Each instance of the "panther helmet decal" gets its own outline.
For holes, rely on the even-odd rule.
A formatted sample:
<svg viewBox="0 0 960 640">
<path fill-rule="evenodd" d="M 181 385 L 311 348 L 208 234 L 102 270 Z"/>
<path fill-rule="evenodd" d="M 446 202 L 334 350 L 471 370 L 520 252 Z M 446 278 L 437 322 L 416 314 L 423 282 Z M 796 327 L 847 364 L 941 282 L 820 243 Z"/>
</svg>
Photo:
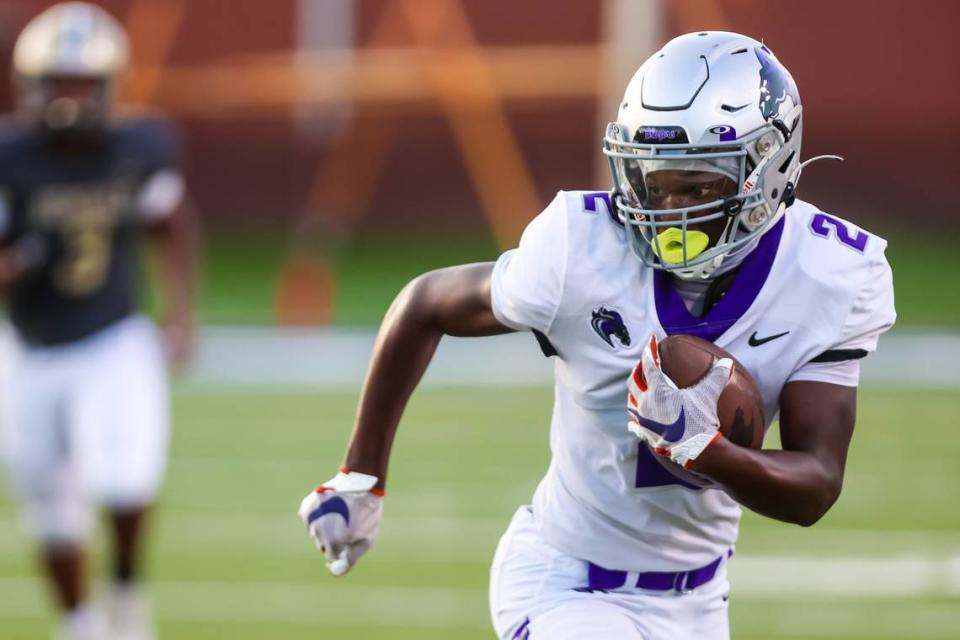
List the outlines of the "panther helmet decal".
<svg viewBox="0 0 960 640">
<path fill-rule="evenodd" d="M 760 64 L 760 95 L 759 108 L 765 120 L 781 119 L 780 108 L 788 96 L 792 98 L 794 104 L 799 104 L 800 100 L 795 82 L 785 68 L 775 60 L 766 46 L 755 47 L 755 51 Z"/>
</svg>

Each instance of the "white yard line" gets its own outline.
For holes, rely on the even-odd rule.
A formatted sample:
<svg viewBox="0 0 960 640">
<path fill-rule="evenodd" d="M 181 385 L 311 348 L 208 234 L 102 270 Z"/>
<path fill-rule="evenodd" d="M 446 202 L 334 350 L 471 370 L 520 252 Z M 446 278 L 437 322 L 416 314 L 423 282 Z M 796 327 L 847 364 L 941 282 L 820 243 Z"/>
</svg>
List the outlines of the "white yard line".
<svg viewBox="0 0 960 640">
<path fill-rule="evenodd" d="M 739 552 L 730 563 L 731 579 L 739 596 L 761 599 L 797 595 L 812 597 L 910 597 L 933 596 L 960 597 L 960 545 L 951 533 L 905 532 L 875 536 L 862 546 L 863 552 L 856 554 L 829 552 L 832 547 L 846 547 L 859 536 L 857 530 L 838 529 L 809 535 L 807 547 L 828 550 L 787 555 Z M 312 556 L 313 551 L 294 519 L 271 514 L 204 513 L 168 514 L 161 519 L 157 552 L 181 556 L 213 557 L 236 556 L 240 550 L 263 557 Z M 386 559 L 399 552 L 407 561 L 419 561 L 420 554 L 435 561 L 485 561 L 506 521 L 492 518 L 393 517 L 386 521 L 376 556 Z M 13 554 L 27 547 L 26 537 L 17 532 L 14 519 L 7 517 L 0 519 L 0 553 Z M 418 554 L 417 549 L 428 549 L 428 553 Z"/>
<path fill-rule="evenodd" d="M 883 558 L 860 556 L 807 557 L 797 556 L 751 556 L 735 558 L 730 565 L 730 576 L 736 595 L 758 599 L 778 599 L 788 595 L 812 598 L 852 597 L 857 598 L 892 597 L 927 597 L 931 596 L 960 597 L 960 556 L 948 557 L 929 557 L 917 555 L 903 555 Z"/>
<path fill-rule="evenodd" d="M 837 637 L 850 634 L 875 638 L 954 638 L 960 594 L 960 552 L 949 556 L 915 555 L 876 557 L 860 555 L 826 557 L 797 555 L 737 555 L 731 563 L 732 612 L 744 611 L 736 623 L 741 632 L 757 634 L 768 633 L 797 638 Z M 160 619 L 179 622 L 373 625 L 398 628 L 449 629 L 454 636 L 457 629 L 488 629 L 485 587 L 372 586 L 331 579 L 321 573 L 315 583 L 199 581 L 152 581 L 150 587 Z M 40 618 L 49 615 L 47 594 L 35 576 L 0 576 L 0 629 L 4 619 Z"/>
<path fill-rule="evenodd" d="M 917 608 L 924 615 L 910 621 L 911 638 L 947 634 L 956 628 L 956 603 L 927 603 L 909 598 L 960 598 L 960 556 L 945 558 L 906 556 L 889 558 L 849 557 L 827 559 L 795 556 L 737 557 L 731 567 L 734 603 L 790 601 L 794 610 L 807 609 L 796 602 L 807 601 L 818 610 L 816 616 L 798 615 L 789 622 L 756 620 L 750 626 L 773 624 L 799 636 L 814 636 L 853 630 L 876 637 L 904 637 L 904 625 L 890 624 L 898 619 L 897 614 Z M 186 621 L 278 622 L 304 624 L 331 622 L 430 628 L 488 628 L 485 612 L 486 591 L 482 588 L 431 588 L 412 586 L 364 586 L 322 577 L 315 583 L 187 581 L 158 581 L 150 584 L 162 619 Z M 46 601 L 38 580 L 32 577 L 0 577 L 0 618 L 44 616 Z M 862 600 L 899 598 L 890 615 L 864 616 L 862 609 L 856 617 L 852 609 L 863 605 Z M 836 602 L 845 598 L 851 602 L 848 609 Z"/>
<path fill-rule="evenodd" d="M 958 611 L 956 601 L 877 600 L 821 599 L 812 602 L 793 597 L 777 602 L 769 601 L 745 601 L 737 596 L 735 587 L 731 600 L 731 612 L 740 635 L 749 635 L 753 637 L 787 637 L 808 640 L 812 638 L 827 637 L 833 639 L 850 637 L 896 639 L 896 640 L 934 638 L 940 640 L 957 639 Z"/>
<path fill-rule="evenodd" d="M 255 582 L 179 581 L 154 581 L 150 586 L 160 617 L 171 620 L 204 621 L 309 623 L 336 622 L 414 627 L 486 628 L 489 624 L 485 616 L 464 614 L 477 611 L 477 603 L 486 601 L 485 589 L 357 586 L 344 582 L 333 584 L 330 578 L 320 578 L 325 584 L 307 584 Z M 47 601 L 37 580 L 29 577 L 0 578 L 0 617 L 32 617 L 45 614 Z"/>
<path fill-rule="evenodd" d="M 312 551 L 294 512 L 187 510 L 168 511 L 161 509 L 156 520 L 157 552 L 184 557 L 227 557 L 249 552 L 262 557 L 297 557 Z M 960 536 L 954 531 L 889 531 L 830 527 L 800 528 L 752 526 L 745 534 L 734 563 L 753 558 L 816 556 L 824 562 L 853 556 L 871 559 L 911 556 L 935 559 L 939 562 L 960 565 Z M 419 562 L 440 563 L 455 561 L 487 562 L 499 537 L 509 524 L 510 514 L 499 517 L 418 514 L 410 510 L 394 508 L 385 517 L 375 554 L 382 558 L 396 553 Z M 29 545 L 13 511 L 0 512 L 0 555 L 14 555 L 25 550 Z M 794 549 L 794 556 L 784 556 L 775 551 L 784 548 Z M 960 580 L 960 566 L 955 566 L 950 575 Z M 410 496 L 407 505 L 423 504 L 421 500 Z M 960 593 L 960 581 L 950 588 Z"/>
</svg>

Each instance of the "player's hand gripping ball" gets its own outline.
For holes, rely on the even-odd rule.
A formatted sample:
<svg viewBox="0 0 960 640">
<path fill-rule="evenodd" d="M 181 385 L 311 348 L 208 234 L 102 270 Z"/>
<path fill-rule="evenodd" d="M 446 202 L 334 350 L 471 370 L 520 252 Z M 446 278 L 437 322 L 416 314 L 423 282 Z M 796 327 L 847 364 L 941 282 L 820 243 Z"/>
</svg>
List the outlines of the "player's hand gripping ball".
<svg viewBox="0 0 960 640">
<path fill-rule="evenodd" d="M 710 343 L 691 336 L 673 336 L 658 343 L 653 336 L 629 380 L 628 412 L 630 416 L 629 429 L 649 445 L 652 450 L 686 468 L 722 435 L 739 445 L 755 448 L 761 447 L 764 430 L 762 399 L 756 384 L 745 369 L 723 350 Z"/>
<path fill-rule="evenodd" d="M 326 555 L 328 569 L 335 576 L 343 576 L 372 545 L 379 529 L 383 507 L 383 492 L 373 488 L 379 479 L 375 476 L 350 471 L 344 469 L 329 481 L 318 487 L 304 498 L 298 512 L 317 548 Z"/>
<path fill-rule="evenodd" d="M 690 335 L 675 335 L 661 340 L 657 347 L 662 370 L 681 389 L 694 385 L 705 376 L 717 359 L 728 358 L 733 361 L 733 371 L 719 398 L 717 410 L 722 435 L 738 446 L 756 449 L 761 448 L 765 432 L 765 418 L 763 398 L 755 380 L 742 364 L 728 352 L 708 341 Z"/>
</svg>

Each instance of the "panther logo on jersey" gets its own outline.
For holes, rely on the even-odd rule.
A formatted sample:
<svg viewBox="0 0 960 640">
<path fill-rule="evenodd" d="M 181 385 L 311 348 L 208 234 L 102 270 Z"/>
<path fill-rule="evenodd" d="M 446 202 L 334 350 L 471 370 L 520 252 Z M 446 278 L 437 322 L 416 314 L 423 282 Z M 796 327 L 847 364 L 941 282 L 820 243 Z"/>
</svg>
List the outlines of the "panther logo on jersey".
<svg viewBox="0 0 960 640">
<path fill-rule="evenodd" d="M 617 348 L 612 338 L 616 338 L 622 346 L 628 347 L 632 342 L 621 315 L 616 311 L 602 306 L 592 311 L 591 325 L 596 333 L 612 348 Z"/>
<path fill-rule="evenodd" d="M 792 99 L 794 105 L 799 105 L 799 96 L 794 80 L 785 69 L 772 55 L 766 47 L 756 47 L 755 51 L 760 63 L 760 94 L 759 109 L 766 120 L 776 119 L 780 117 L 780 106 L 788 96 Z"/>
</svg>

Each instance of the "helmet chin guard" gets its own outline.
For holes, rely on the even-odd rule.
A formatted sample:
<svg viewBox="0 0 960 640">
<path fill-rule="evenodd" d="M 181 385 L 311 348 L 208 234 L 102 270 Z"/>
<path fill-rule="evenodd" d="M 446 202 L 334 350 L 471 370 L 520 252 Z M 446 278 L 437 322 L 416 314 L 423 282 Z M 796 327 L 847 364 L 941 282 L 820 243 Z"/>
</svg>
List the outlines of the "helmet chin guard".
<svg viewBox="0 0 960 640">
<path fill-rule="evenodd" d="M 650 267 L 665 270 L 685 279 L 708 279 L 722 266 L 745 256 L 793 201 L 802 166 L 799 159 L 802 136 L 802 107 L 793 78 L 764 44 L 743 35 L 723 32 L 702 32 L 680 36 L 668 43 L 641 66 L 627 87 L 616 121 L 608 125 L 603 142 L 613 181 L 613 205 L 637 257 Z M 665 209 L 651 204 L 648 192 L 648 176 L 658 170 L 713 172 L 732 179 L 737 191 L 686 206 Z M 681 260 L 664 261 L 661 256 L 677 256 L 677 251 L 665 252 L 657 237 L 667 228 L 679 228 L 686 238 L 688 227 L 722 219 L 726 222 L 716 243 L 695 255 L 688 255 L 685 242 Z"/>
</svg>

